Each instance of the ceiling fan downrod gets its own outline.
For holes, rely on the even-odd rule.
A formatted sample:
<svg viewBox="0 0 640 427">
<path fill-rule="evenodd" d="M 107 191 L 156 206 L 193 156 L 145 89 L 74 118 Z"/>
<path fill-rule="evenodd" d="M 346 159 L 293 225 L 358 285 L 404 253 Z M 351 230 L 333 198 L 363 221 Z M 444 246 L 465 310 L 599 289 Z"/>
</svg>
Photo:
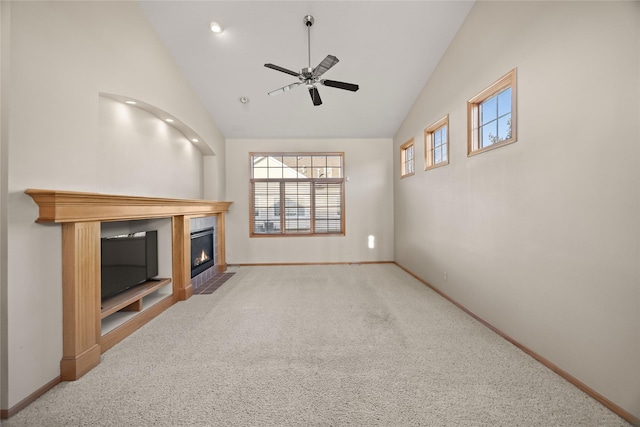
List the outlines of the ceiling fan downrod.
<svg viewBox="0 0 640 427">
<path fill-rule="evenodd" d="M 311 61 L 310 42 L 310 29 L 314 22 L 314 18 L 310 15 L 306 15 L 303 19 L 303 21 L 308 31 L 308 68 L 311 69 Z"/>
</svg>

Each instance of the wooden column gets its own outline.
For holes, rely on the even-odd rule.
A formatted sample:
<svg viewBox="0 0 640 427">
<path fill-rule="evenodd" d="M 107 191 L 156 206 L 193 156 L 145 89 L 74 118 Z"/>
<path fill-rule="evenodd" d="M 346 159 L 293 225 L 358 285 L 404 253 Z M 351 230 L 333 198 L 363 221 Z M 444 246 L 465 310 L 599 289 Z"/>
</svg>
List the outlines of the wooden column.
<svg viewBox="0 0 640 427">
<path fill-rule="evenodd" d="M 225 235 L 225 217 L 224 213 L 217 214 L 217 244 L 218 248 L 217 255 L 217 272 L 221 273 L 226 271 L 227 267 L 226 260 Z"/>
<path fill-rule="evenodd" d="M 99 343 L 101 334 L 100 327 L 100 222 L 75 222 L 62 224 L 62 246 L 63 261 L 62 266 L 63 284 L 63 357 L 60 363 L 61 379 L 66 381 L 75 380 L 99 364 L 101 351 Z"/>
<path fill-rule="evenodd" d="M 175 301 L 185 301 L 193 295 L 193 288 L 191 282 L 191 269 L 190 224 L 190 217 L 181 215 L 172 217 L 172 250 L 173 292 Z"/>
</svg>

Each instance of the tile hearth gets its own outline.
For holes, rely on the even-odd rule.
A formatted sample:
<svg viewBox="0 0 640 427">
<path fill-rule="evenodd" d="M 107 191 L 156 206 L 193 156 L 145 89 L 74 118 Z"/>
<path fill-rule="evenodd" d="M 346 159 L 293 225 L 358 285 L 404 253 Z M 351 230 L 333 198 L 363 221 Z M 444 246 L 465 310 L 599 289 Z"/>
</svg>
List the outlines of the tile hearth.
<svg viewBox="0 0 640 427">
<path fill-rule="evenodd" d="M 216 290 L 223 284 L 231 277 L 236 273 L 215 273 L 210 276 L 207 280 L 200 284 L 194 284 L 193 295 L 197 295 L 210 294 Z"/>
</svg>

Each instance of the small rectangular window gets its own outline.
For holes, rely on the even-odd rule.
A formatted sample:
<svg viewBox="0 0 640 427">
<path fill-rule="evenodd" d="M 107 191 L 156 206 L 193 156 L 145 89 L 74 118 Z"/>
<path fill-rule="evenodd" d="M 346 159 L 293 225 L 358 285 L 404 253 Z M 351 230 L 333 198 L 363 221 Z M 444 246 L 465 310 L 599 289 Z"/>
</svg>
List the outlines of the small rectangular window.
<svg viewBox="0 0 640 427">
<path fill-rule="evenodd" d="M 468 156 L 474 155 L 495 148 L 516 142 L 516 68 L 508 73 L 475 97 L 469 100 L 467 104 L 468 116 Z"/>
<path fill-rule="evenodd" d="M 436 122 L 424 131 L 425 145 L 425 170 L 430 169 L 449 164 L 449 135 L 448 128 L 449 116 L 447 115 Z"/>
<path fill-rule="evenodd" d="M 401 178 L 408 176 L 413 175 L 415 170 L 414 163 L 415 163 L 414 152 L 414 140 L 413 138 L 401 145 L 400 149 L 401 151 Z"/>
</svg>

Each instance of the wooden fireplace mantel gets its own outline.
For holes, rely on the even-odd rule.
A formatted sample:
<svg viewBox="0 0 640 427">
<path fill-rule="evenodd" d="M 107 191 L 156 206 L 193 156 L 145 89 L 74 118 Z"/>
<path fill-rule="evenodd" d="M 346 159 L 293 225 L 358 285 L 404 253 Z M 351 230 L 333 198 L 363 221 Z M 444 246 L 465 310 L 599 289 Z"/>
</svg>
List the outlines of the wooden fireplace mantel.
<svg viewBox="0 0 640 427">
<path fill-rule="evenodd" d="M 59 223 L 97 221 L 114 221 L 171 217 L 184 215 L 191 216 L 204 216 L 227 212 L 231 202 L 202 200 L 143 197 L 67 191 L 28 189 L 24 191 L 37 203 L 40 209 L 37 222 L 54 222 Z"/>
<path fill-rule="evenodd" d="M 62 223 L 63 344 L 63 357 L 61 361 L 61 380 L 76 380 L 98 364 L 102 353 L 176 302 L 188 299 L 193 293 L 190 274 L 190 218 L 217 215 L 218 260 L 217 267 L 219 272 L 226 271 L 225 246 L 225 216 L 232 202 L 111 195 L 97 193 L 28 189 L 24 192 L 31 197 L 39 207 L 39 214 L 36 223 Z M 172 218 L 172 295 L 155 304 L 152 308 L 106 335 L 101 336 L 100 263 L 100 222 L 152 219 L 153 218 Z"/>
</svg>

